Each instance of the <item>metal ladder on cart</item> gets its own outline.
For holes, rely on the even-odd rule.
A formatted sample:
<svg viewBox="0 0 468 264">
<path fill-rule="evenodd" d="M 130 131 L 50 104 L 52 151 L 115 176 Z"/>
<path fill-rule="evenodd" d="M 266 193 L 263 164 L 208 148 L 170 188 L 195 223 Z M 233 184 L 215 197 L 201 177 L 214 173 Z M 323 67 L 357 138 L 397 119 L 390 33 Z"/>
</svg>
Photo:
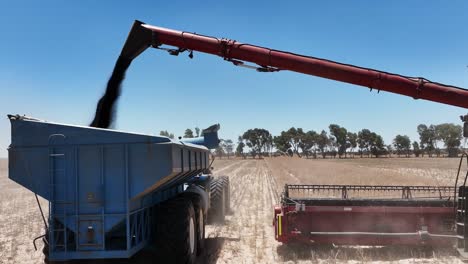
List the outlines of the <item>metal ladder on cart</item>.
<svg viewBox="0 0 468 264">
<path fill-rule="evenodd" d="M 72 149 L 64 145 L 66 137 L 61 134 L 54 134 L 49 137 L 49 177 L 50 181 L 49 188 L 50 192 L 49 209 L 49 225 L 47 234 L 49 246 L 49 254 L 54 252 L 56 257 L 68 259 L 69 253 L 83 251 L 103 250 L 105 247 L 105 232 L 103 228 L 105 215 L 103 206 L 99 207 L 99 213 L 95 213 L 87 215 L 86 219 L 82 219 L 79 213 L 78 178 L 73 178 L 69 175 L 68 166 L 78 166 L 77 162 L 77 148 Z M 72 231 L 66 227 L 73 220 L 76 226 L 76 231 Z M 70 185 L 75 187 L 75 193 L 71 197 L 70 192 Z M 103 147 L 100 147 L 101 155 L 101 159 L 103 156 Z M 75 185 L 69 181 L 76 180 Z M 89 233 L 93 235 L 92 238 L 88 238 Z M 99 234 L 95 236 L 94 232 L 99 232 Z M 99 241 L 94 237 L 100 237 Z"/>
<path fill-rule="evenodd" d="M 465 159 L 466 157 L 467 171 L 462 185 L 458 187 L 458 197 L 455 193 L 456 201 L 456 208 L 455 214 L 457 241 L 457 249 L 461 257 L 468 260 L 468 204 L 468 186 L 466 186 L 468 175 L 468 153 L 463 153 L 460 161 L 455 184 L 455 192 L 457 191 L 457 185 L 461 170 L 464 157 Z"/>
<path fill-rule="evenodd" d="M 50 181 L 49 188 L 50 192 L 49 209 L 49 226 L 46 234 L 49 246 L 49 251 L 67 251 L 67 240 L 68 242 L 67 231 L 65 225 L 58 222 L 57 219 L 61 219 L 63 224 L 67 222 L 67 209 L 72 203 L 65 200 L 67 196 L 67 184 L 66 180 L 67 175 L 66 164 L 67 161 L 64 149 L 63 147 L 54 146 L 53 142 L 55 138 L 61 138 L 65 140 L 65 136 L 61 134 L 54 134 L 49 137 L 49 177 Z"/>
</svg>

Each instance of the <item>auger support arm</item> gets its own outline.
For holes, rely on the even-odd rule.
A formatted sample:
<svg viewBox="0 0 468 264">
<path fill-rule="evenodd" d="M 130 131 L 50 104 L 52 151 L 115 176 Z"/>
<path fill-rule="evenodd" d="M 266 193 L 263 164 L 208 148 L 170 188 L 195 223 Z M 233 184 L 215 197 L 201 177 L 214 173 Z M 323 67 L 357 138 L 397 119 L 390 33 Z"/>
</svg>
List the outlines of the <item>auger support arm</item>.
<svg viewBox="0 0 468 264">
<path fill-rule="evenodd" d="M 328 60 L 281 51 L 238 42 L 233 40 L 223 39 L 153 26 L 137 21 L 134 24 L 120 56 L 132 60 L 150 46 L 157 48 L 163 45 L 173 46 L 178 48 L 173 50 L 168 50 L 173 56 L 186 50 L 201 52 L 219 56 L 235 65 L 244 65 L 244 60 L 261 66 L 257 70 L 263 72 L 269 72 L 281 70 L 288 70 L 334 80 L 399 94 L 411 97 L 415 99 L 422 99 L 461 107 L 468 108 L 468 89 L 436 83 L 423 78 L 415 78 L 352 65 L 344 64 Z"/>
</svg>

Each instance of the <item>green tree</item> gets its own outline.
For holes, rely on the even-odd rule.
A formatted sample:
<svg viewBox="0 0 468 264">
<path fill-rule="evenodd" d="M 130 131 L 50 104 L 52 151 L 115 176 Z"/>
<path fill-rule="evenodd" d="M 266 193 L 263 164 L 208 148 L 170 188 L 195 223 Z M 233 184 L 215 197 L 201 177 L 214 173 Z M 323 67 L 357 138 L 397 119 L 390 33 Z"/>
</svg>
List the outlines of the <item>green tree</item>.
<svg viewBox="0 0 468 264">
<path fill-rule="evenodd" d="M 193 132 L 191 129 L 187 128 L 184 133 L 184 138 L 192 138 L 194 137 Z"/>
<path fill-rule="evenodd" d="M 419 157 L 421 155 L 422 151 L 417 141 L 415 141 L 412 143 L 413 151 L 414 155 L 417 157 Z"/>
<path fill-rule="evenodd" d="M 243 142 L 239 142 L 236 148 L 236 155 L 241 156 L 245 158 L 244 151 L 245 143 Z"/>
<path fill-rule="evenodd" d="M 347 130 L 343 127 L 338 126 L 340 125 L 334 124 L 330 124 L 329 127 L 330 133 L 334 138 L 334 142 L 335 140 L 338 150 L 338 154 L 340 158 L 344 154 L 346 158 L 347 140 Z"/>
<path fill-rule="evenodd" d="M 335 159 L 338 153 L 337 149 L 338 145 L 334 137 L 330 136 L 329 135 L 328 147 L 327 145 L 328 149 L 329 155 Z"/>
<path fill-rule="evenodd" d="M 378 158 L 381 155 L 385 153 L 386 149 L 385 150 L 385 145 L 382 137 L 374 132 L 371 132 L 370 136 L 370 141 L 369 143 L 371 154 Z"/>
<path fill-rule="evenodd" d="M 273 136 L 270 133 L 267 138 L 267 140 L 265 144 L 265 152 L 266 152 L 268 156 L 270 156 L 274 146 Z"/>
<path fill-rule="evenodd" d="M 311 130 L 311 131 L 306 132 L 301 141 L 301 146 L 304 156 L 305 154 L 307 159 L 309 156 L 309 155 L 313 153 L 313 157 L 316 158 L 316 147 L 318 139 L 318 135 L 319 136 L 315 131 Z"/>
<path fill-rule="evenodd" d="M 392 144 L 390 144 L 386 146 L 386 147 L 387 152 L 389 156 L 390 158 L 393 152 L 393 148 Z"/>
<path fill-rule="evenodd" d="M 349 148 L 352 154 L 353 152 L 353 158 L 354 156 L 354 150 L 357 146 L 357 141 L 358 135 L 356 133 L 348 132 L 346 138 L 346 147 L 348 150 Z"/>
<path fill-rule="evenodd" d="M 420 148 L 424 151 L 429 155 L 429 157 L 433 157 L 432 156 L 436 147 L 437 139 L 437 137 L 434 124 L 429 126 L 429 127 L 424 124 L 420 124 L 417 128 L 417 131 L 419 135 L 420 141 Z M 424 156 L 424 152 L 422 153 Z"/>
<path fill-rule="evenodd" d="M 275 136 L 273 139 L 274 144 L 277 150 L 285 154 L 287 154 L 289 155 L 288 151 L 291 147 L 291 146 L 289 142 L 289 135 L 284 131 L 283 130 L 279 136 Z"/>
<path fill-rule="evenodd" d="M 394 138 L 393 143 L 394 145 L 398 155 L 399 157 L 401 154 L 405 154 L 407 158 L 408 156 L 409 158 L 409 152 L 411 144 L 411 142 L 408 136 L 404 135 L 398 135 Z"/>
<path fill-rule="evenodd" d="M 363 157 L 363 153 L 369 153 L 370 147 L 370 143 L 372 140 L 372 132 L 368 129 L 362 129 L 362 130 L 358 132 L 358 136 L 357 141 L 361 158 Z"/>
<path fill-rule="evenodd" d="M 286 134 L 289 138 L 289 143 L 294 153 L 296 153 L 300 158 L 301 156 L 301 154 L 299 152 L 299 150 L 301 146 L 301 142 L 305 134 L 302 128 L 297 128 L 291 127 L 286 133 Z"/>
<path fill-rule="evenodd" d="M 250 148 L 252 156 L 254 158 L 258 155 L 260 158 L 262 151 L 267 143 L 271 136 L 270 132 L 269 131 L 265 129 L 256 128 L 254 129 L 250 129 L 245 132 L 242 137 L 245 141 L 247 146 Z"/>
<path fill-rule="evenodd" d="M 228 159 L 229 159 L 231 154 L 233 153 L 233 149 L 234 145 L 232 140 L 228 139 L 227 140 L 223 140 L 222 142 L 222 146 L 224 150 L 224 151 L 227 155 Z"/>
<path fill-rule="evenodd" d="M 445 124 L 440 124 L 435 127 L 437 138 L 443 141 L 444 144 L 447 149 L 449 158 L 450 157 L 457 157 L 458 155 L 459 148 L 461 144 L 463 128 L 459 125 L 457 125 L 450 123 L 443 123 Z"/>
<path fill-rule="evenodd" d="M 170 137 L 168 138 L 174 139 L 174 134 L 172 133 L 170 133 L 166 130 L 162 131 L 160 131 L 160 135 L 163 136 Z"/>
<path fill-rule="evenodd" d="M 195 133 L 196 137 L 199 137 L 200 135 L 200 128 L 199 127 L 195 127 Z"/>
<path fill-rule="evenodd" d="M 317 140 L 317 146 L 321 153 L 323 158 L 326 158 L 326 153 L 325 151 L 327 147 L 329 144 L 330 140 L 325 130 L 322 130 L 320 134 L 318 135 Z"/>
<path fill-rule="evenodd" d="M 284 153 L 289 153 L 290 149 L 293 153 L 295 153 L 300 157 L 301 157 L 301 153 L 299 151 L 302 147 L 303 144 L 302 141 L 305 135 L 305 134 L 302 128 L 298 128 L 292 127 L 290 129 L 286 131 L 282 131 L 280 135 L 273 138 L 273 141 L 278 150 Z"/>
<path fill-rule="evenodd" d="M 245 143 L 243 141 L 242 136 L 239 136 L 238 139 L 238 143 L 236 149 L 236 154 L 239 158 L 241 156 L 245 159 L 244 149 L 245 145 Z"/>
<path fill-rule="evenodd" d="M 369 155 L 373 155 L 377 157 L 386 153 L 386 148 L 382 137 L 376 133 L 371 131 L 368 129 L 363 129 L 357 133 L 357 144 L 359 148 L 360 156 L 362 157 L 365 152 L 369 158 Z"/>
</svg>

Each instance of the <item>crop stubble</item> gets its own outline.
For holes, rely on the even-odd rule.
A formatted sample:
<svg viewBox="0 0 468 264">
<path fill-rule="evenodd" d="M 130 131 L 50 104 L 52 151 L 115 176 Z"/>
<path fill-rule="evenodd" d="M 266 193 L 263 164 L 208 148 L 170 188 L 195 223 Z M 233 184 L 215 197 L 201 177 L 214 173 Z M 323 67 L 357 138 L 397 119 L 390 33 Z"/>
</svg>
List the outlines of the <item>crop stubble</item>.
<svg viewBox="0 0 468 264">
<path fill-rule="evenodd" d="M 348 262 L 395 263 L 462 263 L 450 250 L 435 250 L 432 257 L 418 258 L 424 255 L 417 249 L 400 248 L 396 247 L 388 248 L 342 247 L 330 249 L 293 248 L 284 246 L 275 241 L 272 225 L 273 206 L 279 202 L 279 195 L 285 183 L 324 184 L 365 184 L 376 185 L 380 184 L 399 185 L 441 185 L 452 184 L 456 172 L 457 160 L 451 159 L 376 159 L 312 160 L 280 157 L 261 160 L 222 159 L 214 161 L 215 175 L 229 175 L 231 186 L 231 203 L 232 213 L 227 217 L 225 226 L 206 226 L 207 250 L 199 259 L 199 263 L 344 263 Z M 33 194 L 7 178 L 7 160 L 0 160 L 0 263 L 42 263 L 42 254 L 40 250 L 34 251 L 31 239 L 43 233 L 43 226 Z M 128 263 L 140 262 L 136 257 Z M 46 202 L 41 200 L 42 205 L 46 207 Z"/>
</svg>

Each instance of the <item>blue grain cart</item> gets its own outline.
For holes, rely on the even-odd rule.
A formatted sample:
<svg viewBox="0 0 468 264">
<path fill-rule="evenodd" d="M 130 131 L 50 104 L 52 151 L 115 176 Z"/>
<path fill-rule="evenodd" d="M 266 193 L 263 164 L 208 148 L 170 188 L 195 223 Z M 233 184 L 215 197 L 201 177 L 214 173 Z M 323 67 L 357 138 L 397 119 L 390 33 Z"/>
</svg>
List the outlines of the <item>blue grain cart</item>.
<svg viewBox="0 0 468 264">
<path fill-rule="evenodd" d="M 204 230 L 207 219 L 217 222 L 223 222 L 229 195 L 229 183 L 226 177 L 212 178 L 210 171 L 210 149 L 218 146 L 218 124 L 203 131 L 203 137 L 186 140 L 175 140 L 161 136 L 153 136 L 103 129 L 54 123 L 17 115 L 9 115 L 11 126 L 11 144 L 9 148 L 9 178 L 49 201 L 48 219 L 44 219 L 46 233 L 43 237 L 45 262 L 79 259 L 128 258 L 149 244 L 160 254 L 162 263 L 194 263 L 197 253 L 202 252 L 204 241 Z"/>
</svg>

